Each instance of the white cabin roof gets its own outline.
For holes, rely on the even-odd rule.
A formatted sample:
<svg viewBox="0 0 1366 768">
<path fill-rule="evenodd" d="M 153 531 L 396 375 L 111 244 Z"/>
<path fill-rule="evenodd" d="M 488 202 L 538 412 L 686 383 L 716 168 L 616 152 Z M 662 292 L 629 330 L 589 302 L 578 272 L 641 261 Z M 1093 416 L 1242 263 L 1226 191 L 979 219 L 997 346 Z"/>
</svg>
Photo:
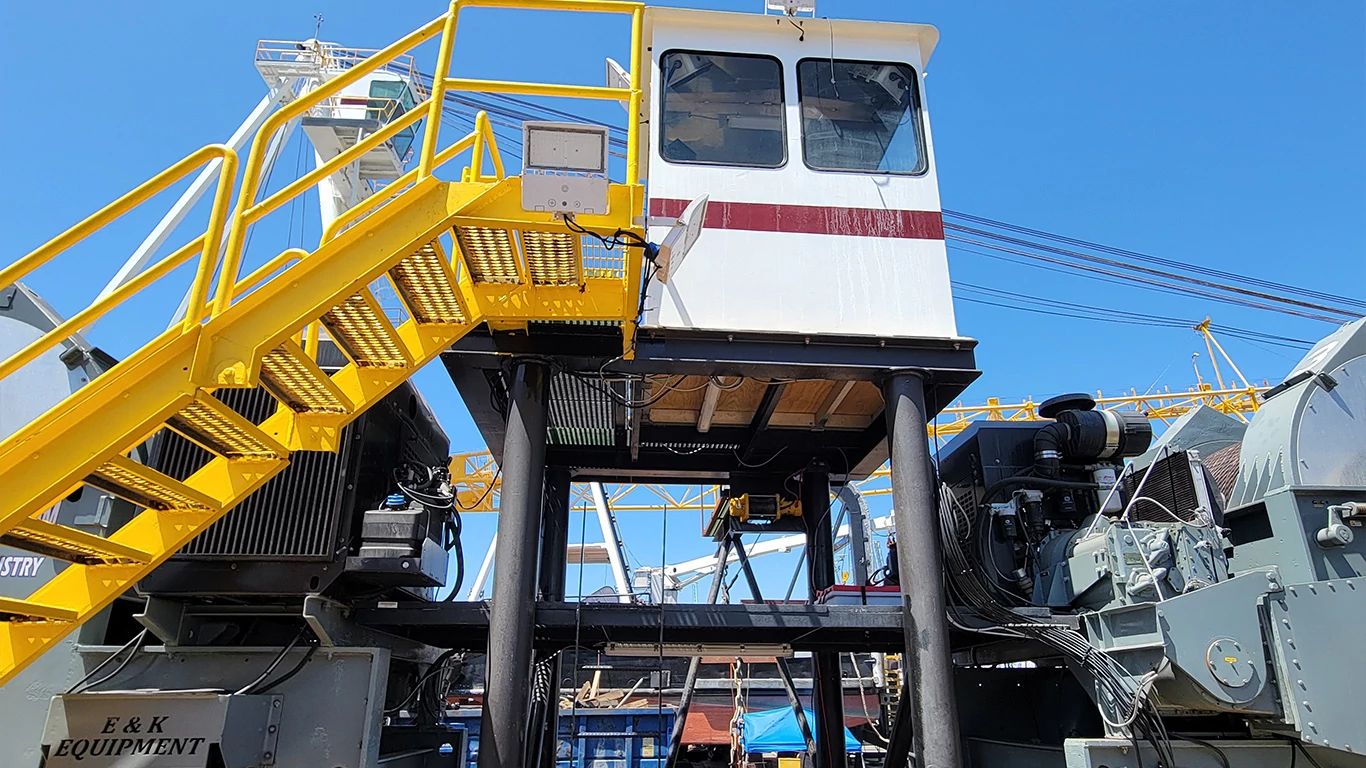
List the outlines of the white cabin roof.
<svg viewBox="0 0 1366 768">
<path fill-rule="evenodd" d="M 815 40 L 828 39 L 832 34 L 837 41 L 857 39 L 901 40 L 918 43 L 922 58 L 922 65 L 927 64 L 939 39 L 939 30 L 931 24 L 796 17 L 751 13 L 675 8 L 649 7 L 646 13 L 646 41 L 652 37 L 651 26 L 686 27 L 694 28 L 711 27 L 733 34 L 749 29 L 768 31 L 775 25 L 782 26 L 794 24 Z M 794 28 L 793 34 L 801 34 Z"/>
</svg>

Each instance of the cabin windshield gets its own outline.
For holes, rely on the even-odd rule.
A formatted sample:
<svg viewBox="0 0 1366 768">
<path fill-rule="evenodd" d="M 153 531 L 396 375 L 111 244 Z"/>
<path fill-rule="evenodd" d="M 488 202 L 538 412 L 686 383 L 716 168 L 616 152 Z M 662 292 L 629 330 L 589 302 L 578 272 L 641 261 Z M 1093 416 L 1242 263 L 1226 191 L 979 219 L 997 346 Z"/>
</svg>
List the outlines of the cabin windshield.
<svg viewBox="0 0 1366 768">
<path fill-rule="evenodd" d="M 917 174 L 925 171 L 925 155 L 920 127 L 918 91 L 914 69 L 903 64 L 822 59 L 807 59 L 798 63 L 798 81 L 802 120 L 804 162 L 813 170 L 852 171 L 892 174 Z"/>
<path fill-rule="evenodd" d="M 671 51 L 661 57 L 661 68 L 663 84 L 660 150 L 663 159 L 673 162 L 756 167 L 779 167 L 786 162 L 782 69 L 778 59 L 762 56 Z"/>
</svg>

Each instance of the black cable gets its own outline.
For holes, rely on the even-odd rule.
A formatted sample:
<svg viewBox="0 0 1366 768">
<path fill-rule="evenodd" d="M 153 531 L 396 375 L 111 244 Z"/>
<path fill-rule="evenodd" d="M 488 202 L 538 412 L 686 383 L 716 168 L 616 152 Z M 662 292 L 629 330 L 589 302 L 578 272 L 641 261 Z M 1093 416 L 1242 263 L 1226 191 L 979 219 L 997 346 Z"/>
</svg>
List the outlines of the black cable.
<svg viewBox="0 0 1366 768">
<path fill-rule="evenodd" d="M 1311 764 L 1315 768 L 1322 768 L 1322 765 L 1308 751 L 1301 740 L 1295 739 L 1289 739 L 1292 743 L 1292 749 L 1297 749 Z"/>
<path fill-rule="evenodd" d="M 257 689 L 252 693 L 259 694 L 264 694 L 282 684 L 297 675 L 305 666 L 309 662 L 316 652 L 320 644 L 315 642 L 310 645 L 307 651 L 296 665 L 283 675 Z"/>
<path fill-rule="evenodd" d="M 495 472 L 494 476 L 487 486 L 485 490 L 478 500 L 468 507 L 459 503 L 457 495 L 453 497 L 454 506 L 465 511 L 471 511 L 479 507 L 488 497 L 497 484 L 500 477 L 502 468 L 500 466 Z"/>
<path fill-rule="evenodd" d="M 989 504 L 1000 491 L 1011 486 L 1020 485 L 1050 488 L 1085 490 L 1096 490 L 1100 488 L 1099 484 L 1088 482 L 1081 482 L 1060 480 L 1029 475 L 1015 475 L 997 481 L 987 488 L 983 496 L 982 504 Z"/>
<path fill-rule="evenodd" d="M 70 695 L 78 692 L 78 688 L 85 690 L 104 683 L 111 679 L 120 673 L 137 653 L 142 641 L 148 636 L 150 630 L 144 629 L 136 635 L 99 664 L 67 690 L 65 694 Z M 116 658 L 125 652 L 129 653 L 111 673 L 81 688 L 91 678 Z"/>
<path fill-rule="evenodd" d="M 444 602 L 454 602 L 462 587 L 465 573 L 465 565 L 462 541 L 463 524 L 458 510 L 452 509 L 447 521 L 451 524 L 447 532 L 449 537 L 447 541 L 446 552 L 454 551 L 456 560 L 456 578 L 451 590 L 445 598 Z"/>
<path fill-rule="evenodd" d="M 276 668 L 286 656 L 310 630 L 306 625 L 293 638 L 274 658 L 262 673 L 254 680 L 237 690 L 234 695 L 240 695 L 254 692 L 254 688 L 262 683 Z"/>
<path fill-rule="evenodd" d="M 448 649 L 434 660 L 426 673 L 419 677 L 409 692 L 399 704 L 384 710 L 384 714 L 392 714 L 400 711 L 420 693 L 424 684 L 433 677 L 440 673 L 449 659 L 457 653 L 457 649 Z"/>
<path fill-rule="evenodd" d="M 1232 768 L 1227 755 L 1220 747 L 1208 741 L 1184 734 L 1171 731 L 1170 735 L 1178 739 L 1190 742 L 1203 747 L 1215 753 L 1222 767 L 1223 768 Z"/>
</svg>

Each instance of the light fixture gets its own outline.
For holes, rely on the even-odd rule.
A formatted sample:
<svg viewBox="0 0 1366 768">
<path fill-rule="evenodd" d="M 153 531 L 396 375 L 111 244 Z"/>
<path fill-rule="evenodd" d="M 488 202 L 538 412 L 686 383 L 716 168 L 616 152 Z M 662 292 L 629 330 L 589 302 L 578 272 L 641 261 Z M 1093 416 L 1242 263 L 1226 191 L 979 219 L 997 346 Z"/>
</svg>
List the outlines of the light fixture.
<svg viewBox="0 0 1366 768">
<path fill-rule="evenodd" d="M 522 206 L 524 210 L 568 214 L 606 214 L 608 210 L 608 130 L 606 126 L 571 123 L 528 121 L 523 123 Z"/>
<path fill-rule="evenodd" d="M 814 17 L 816 9 L 816 0 L 765 0 L 765 14 L 774 11 L 782 13 L 788 16 L 795 16 L 800 13 L 807 13 Z"/>
</svg>

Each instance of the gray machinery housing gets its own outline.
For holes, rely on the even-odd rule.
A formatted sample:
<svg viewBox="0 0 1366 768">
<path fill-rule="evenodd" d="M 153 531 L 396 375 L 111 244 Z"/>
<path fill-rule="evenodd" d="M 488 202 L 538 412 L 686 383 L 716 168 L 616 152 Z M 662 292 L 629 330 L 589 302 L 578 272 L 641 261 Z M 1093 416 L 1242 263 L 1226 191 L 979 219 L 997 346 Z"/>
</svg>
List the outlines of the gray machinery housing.
<svg viewBox="0 0 1366 768">
<path fill-rule="evenodd" d="M 1307 763 L 1366 766 L 1366 720 L 1357 697 L 1362 678 L 1352 659 L 1354 642 L 1366 631 L 1366 541 L 1358 535 L 1366 517 L 1366 321 L 1356 321 L 1322 340 L 1263 401 L 1243 436 L 1234 474 L 1239 427 L 1206 412 L 1184 421 L 1155 448 L 1116 445 L 1108 458 L 1074 440 L 1078 414 L 1093 413 L 1084 398 L 1049 403 L 1054 424 L 978 423 L 950 443 L 941 462 L 943 533 L 950 562 L 975 571 L 972 583 L 949 577 L 959 596 L 973 609 L 1043 607 L 1080 621 L 1080 635 L 1129 681 L 1117 688 L 1084 668 L 1058 633 L 1024 630 L 1062 657 L 1094 700 L 1105 724 L 1104 738 L 1069 738 L 1063 751 L 1069 767 L 1171 764 L 1286 765 L 1294 739 Z M 1148 700 L 1153 715 L 1198 739 L 1173 738 L 1163 754 L 1136 739 L 1141 716 L 1115 690 Z M 1013 750 L 998 744 L 969 754 L 1024 762 L 1037 748 Z M 1207 468 L 1197 444 L 1214 456 Z M 1117 456 L 1136 456 L 1121 469 Z M 1045 664 L 1047 652 L 1031 656 Z"/>
</svg>

